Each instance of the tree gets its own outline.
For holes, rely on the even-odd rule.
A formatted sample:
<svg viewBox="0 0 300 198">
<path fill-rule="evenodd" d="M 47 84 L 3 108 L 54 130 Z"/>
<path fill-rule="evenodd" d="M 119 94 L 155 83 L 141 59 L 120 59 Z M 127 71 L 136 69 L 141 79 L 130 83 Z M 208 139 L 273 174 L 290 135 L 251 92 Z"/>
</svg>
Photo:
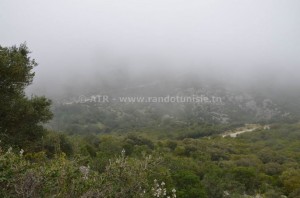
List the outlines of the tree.
<svg viewBox="0 0 300 198">
<path fill-rule="evenodd" d="M 176 183 L 178 190 L 178 196 L 184 198 L 194 198 L 203 197 L 203 198 L 207 197 L 204 188 L 201 183 L 200 179 L 196 174 L 191 171 L 187 170 L 180 170 L 182 171 L 178 171 L 173 177 Z"/>
<path fill-rule="evenodd" d="M 298 195 L 298 192 L 300 195 L 300 170 L 298 169 L 289 169 L 285 171 L 284 171 L 280 177 L 282 181 L 284 188 L 288 194 L 293 194 Z M 293 197 L 292 195 L 291 197 Z"/>
<path fill-rule="evenodd" d="M 42 124 L 46 122 L 52 118 L 52 114 L 50 110 L 51 101 L 43 97 L 38 97 L 34 96 L 29 99 L 25 94 L 25 88 L 31 84 L 35 74 L 32 70 L 37 64 L 34 59 L 29 58 L 29 51 L 26 44 L 22 44 L 18 47 L 15 46 L 11 47 L 4 47 L 0 46 L 0 137 L 1 141 L 7 144 L 22 147 L 29 145 L 41 138 L 45 131 Z"/>
</svg>

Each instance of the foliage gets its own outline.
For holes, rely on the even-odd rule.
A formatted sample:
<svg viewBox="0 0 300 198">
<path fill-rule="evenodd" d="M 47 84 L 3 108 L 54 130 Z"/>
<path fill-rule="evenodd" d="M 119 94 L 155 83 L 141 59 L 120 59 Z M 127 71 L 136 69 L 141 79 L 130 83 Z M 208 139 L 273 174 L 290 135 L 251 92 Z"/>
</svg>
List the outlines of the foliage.
<svg viewBox="0 0 300 198">
<path fill-rule="evenodd" d="M 32 82 L 34 75 L 32 69 L 37 65 L 34 59 L 30 59 L 28 49 L 24 43 L 18 47 L 14 46 L 9 48 L 0 46 L 0 98 L 1 96 L 0 105 L 0 139 L 8 145 L 18 146 L 23 148 L 27 146 L 32 148 L 32 143 L 34 143 L 42 137 L 45 131 L 41 124 L 47 122 L 52 116 L 50 109 L 50 101 L 44 97 L 35 97 L 28 98 L 25 96 L 24 89 Z"/>
<path fill-rule="evenodd" d="M 52 159 L 47 159 L 44 153 L 35 156 L 30 153 L 24 154 L 23 150 L 18 153 L 14 153 L 11 148 L 5 152 L 1 151 L 0 156 L 0 197 L 116 197 L 120 198 L 135 197 L 166 197 L 169 195 L 176 198 L 175 190 L 168 190 L 164 182 L 158 185 L 157 180 L 153 183 L 149 176 L 156 168 L 160 160 L 154 159 L 150 156 L 140 160 L 129 158 L 125 156 L 125 151 L 122 151 L 121 155 L 114 159 L 110 160 L 104 171 L 100 172 L 93 170 L 88 166 L 79 165 L 76 160 L 68 160 L 64 154 L 57 155 Z"/>
</svg>

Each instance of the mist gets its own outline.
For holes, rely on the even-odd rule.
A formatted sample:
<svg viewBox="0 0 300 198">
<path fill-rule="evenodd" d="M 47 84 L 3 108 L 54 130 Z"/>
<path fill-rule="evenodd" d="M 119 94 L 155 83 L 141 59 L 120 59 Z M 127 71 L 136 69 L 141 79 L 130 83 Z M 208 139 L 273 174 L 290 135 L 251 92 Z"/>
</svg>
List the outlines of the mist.
<svg viewBox="0 0 300 198">
<path fill-rule="evenodd" d="M 117 86 L 129 86 L 133 84 L 146 83 L 169 78 L 176 80 L 178 76 L 196 76 L 200 79 L 205 79 L 239 85 L 258 86 L 294 87 L 299 88 L 300 59 L 299 55 L 300 51 L 300 2 L 296 0 L 267 0 L 263 1 L 255 0 L 249 1 L 227 0 L 197 1 L 167 0 L 161 1 L 127 0 L 123 1 L 105 0 L 98 1 L 94 0 L 81 1 L 77 0 L 53 1 L 23 0 L 1 0 L 0 5 L 0 45 L 5 46 L 18 45 L 25 41 L 32 52 L 31 56 L 40 64 L 35 68 L 36 76 L 33 84 L 29 90 L 33 93 L 49 95 L 56 93 L 63 93 L 68 90 L 113 83 Z"/>
</svg>

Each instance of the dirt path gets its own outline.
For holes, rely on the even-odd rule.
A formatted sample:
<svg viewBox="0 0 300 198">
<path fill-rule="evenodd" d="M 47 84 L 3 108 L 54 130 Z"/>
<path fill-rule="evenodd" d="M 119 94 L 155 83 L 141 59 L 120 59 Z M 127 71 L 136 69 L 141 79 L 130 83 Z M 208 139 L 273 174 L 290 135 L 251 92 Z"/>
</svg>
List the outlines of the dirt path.
<svg viewBox="0 0 300 198">
<path fill-rule="evenodd" d="M 264 126 L 256 124 L 246 124 L 245 127 L 239 128 L 233 131 L 228 131 L 222 134 L 222 137 L 226 137 L 229 136 L 235 138 L 240 134 L 242 134 L 248 132 L 252 132 L 258 129 L 263 129 L 265 130 L 271 128 L 268 125 Z"/>
</svg>

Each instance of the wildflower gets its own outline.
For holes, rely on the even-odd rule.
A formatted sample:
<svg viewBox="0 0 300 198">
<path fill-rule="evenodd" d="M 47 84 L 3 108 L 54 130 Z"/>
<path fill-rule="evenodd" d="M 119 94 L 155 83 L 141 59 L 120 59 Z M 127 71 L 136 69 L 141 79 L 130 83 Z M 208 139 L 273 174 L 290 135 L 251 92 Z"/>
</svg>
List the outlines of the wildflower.
<svg viewBox="0 0 300 198">
<path fill-rule="evenodd" d="M 172 194 L 173 192 L 172 197 L 175 198 L 176 198 L 176 190 L 174 188 L 172 191 Z"/>
<path fill-rule="evenodd" d="M 166 196 L 167 192 L 165 188 L 163 190 L 163 195 Z"/>
<path fill-rule="evenodd" d="M 12 151 L 12 147 L 9 147 L 8 151 L 7 152 L 9 155 Z"/>
<path fill-rule="evenodd" d="M 24 151 L 22 148 L 20 151 L 20 155 L 22 158 Z"/>
<path fill-rule="evenodd" d="M 224 196 L 229 196 L 230 195 L 228 191 L 225 191 L 223 192 Z"/>
</svg>

